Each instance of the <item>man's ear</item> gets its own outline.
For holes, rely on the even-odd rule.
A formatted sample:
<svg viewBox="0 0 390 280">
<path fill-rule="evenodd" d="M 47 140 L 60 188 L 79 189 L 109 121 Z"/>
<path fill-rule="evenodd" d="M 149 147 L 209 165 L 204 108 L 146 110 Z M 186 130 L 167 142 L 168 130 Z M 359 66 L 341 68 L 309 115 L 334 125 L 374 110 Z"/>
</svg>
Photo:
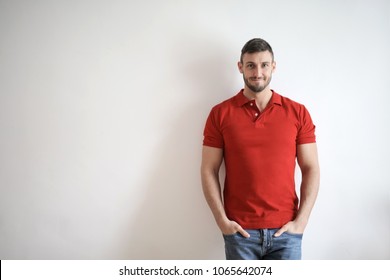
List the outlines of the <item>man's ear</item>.
<svg viewBox="0 0 390 280">
<path fill-rule="evenodd" d="M 240 60 L 237 64 L 238 66 L 239 71 L 242 75 L 243 71 L 243 65 Z"/>
<path fill-rule="evenodd" d="M 274 73 L 276 69 L 276 61 L 273 61 L 272 64 L 272 73 Z"/>
</svg>

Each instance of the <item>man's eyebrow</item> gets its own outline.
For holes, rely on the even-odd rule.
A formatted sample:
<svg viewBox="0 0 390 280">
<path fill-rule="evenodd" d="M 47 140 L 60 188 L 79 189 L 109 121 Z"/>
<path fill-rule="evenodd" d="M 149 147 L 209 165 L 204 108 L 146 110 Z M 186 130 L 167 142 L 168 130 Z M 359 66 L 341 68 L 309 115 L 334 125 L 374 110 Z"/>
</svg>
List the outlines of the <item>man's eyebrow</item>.
<svg viewBox="0 0 390 280">
<path fill-rule="evenodd" d="M 270 64 L 273 62 L 269 61 L 261 61 L 260 64 Z M 256 63 L 251 61 L 247 61 L 246 63 L 245 61 L 245 65 L 250 64 L 256 64 Z"/>
</svg>

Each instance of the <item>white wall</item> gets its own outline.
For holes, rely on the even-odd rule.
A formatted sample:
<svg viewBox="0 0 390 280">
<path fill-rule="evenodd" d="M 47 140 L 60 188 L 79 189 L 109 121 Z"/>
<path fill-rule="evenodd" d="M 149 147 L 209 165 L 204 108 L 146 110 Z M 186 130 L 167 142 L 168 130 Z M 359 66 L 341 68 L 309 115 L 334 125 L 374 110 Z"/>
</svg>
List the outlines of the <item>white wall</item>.
<svg viewBox="0 0 390 280">
<path fill-rule="evenodd" d="M 244 84 L 236 66 L 242 44 L 254 37 L 263 37 L 273 46 L 278 66 L 271 88 L 306 105 L 316 123 L 322 173 L 321 191 L 304 238 L 303 259 L 390 259 L 390 176 L 388 160 L 390 156 L 389 74 L 390 70 L 390 2 L 386 0 L 334 1 L 221 1 L 146 1 L 92 0 L 56 1 L 0 0 L 0 259 L 224 259 L 223 242 L 201 192 L 199 173 L 203 126 L 208 113 L 213 105 L 235 94 Z"/>
</svg>

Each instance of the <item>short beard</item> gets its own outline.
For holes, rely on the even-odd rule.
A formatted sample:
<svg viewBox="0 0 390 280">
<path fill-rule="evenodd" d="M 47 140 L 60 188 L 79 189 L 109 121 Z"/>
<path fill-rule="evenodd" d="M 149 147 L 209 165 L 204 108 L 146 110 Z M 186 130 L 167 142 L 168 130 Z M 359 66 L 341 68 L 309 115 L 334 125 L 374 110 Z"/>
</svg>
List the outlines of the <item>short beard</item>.
<svg viewBox="0 0 390 280">
<path fill-rule="evenodd" d="M 261 86 L 257 86 L 257 87 L 250 84 L 249 80 L 244 77 L 246 76 L 243 76 L 244 81 L 246 86 L 252 91 L 257 94 L 258 93 L 262 92 L 266 87 L 270 84 L 272 76 L 270 76 L 270 77 L 265 85 Z"/>
</svg>

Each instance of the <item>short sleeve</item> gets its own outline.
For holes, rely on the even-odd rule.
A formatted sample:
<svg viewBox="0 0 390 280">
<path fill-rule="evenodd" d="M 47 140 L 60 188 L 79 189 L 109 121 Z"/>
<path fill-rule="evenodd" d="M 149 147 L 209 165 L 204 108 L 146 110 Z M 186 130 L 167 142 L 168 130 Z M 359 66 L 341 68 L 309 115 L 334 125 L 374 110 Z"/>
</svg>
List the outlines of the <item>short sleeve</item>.
<svg viewBox="0 0 390 280">
<path fill-rule="evenodd" d="M 302 105 L 299 116 L 300 126 L 299 128 L 296 143 L 297 141 L 297 145 L 303 144 L 314 143 L 316 142 L 315 127 L 315 126 L 312 121 L 311 117 L 307 109 Z"/>
<path fill-rule="evenodd" d="M 224 142 L 220 127 L 220 123 L 218 120 L 218 116 L 217 111 L 214 107 L 208 116 L 204 130 L 204 134 L 203 145 L 222 149 L 224 146 Z"/>
</svg>

